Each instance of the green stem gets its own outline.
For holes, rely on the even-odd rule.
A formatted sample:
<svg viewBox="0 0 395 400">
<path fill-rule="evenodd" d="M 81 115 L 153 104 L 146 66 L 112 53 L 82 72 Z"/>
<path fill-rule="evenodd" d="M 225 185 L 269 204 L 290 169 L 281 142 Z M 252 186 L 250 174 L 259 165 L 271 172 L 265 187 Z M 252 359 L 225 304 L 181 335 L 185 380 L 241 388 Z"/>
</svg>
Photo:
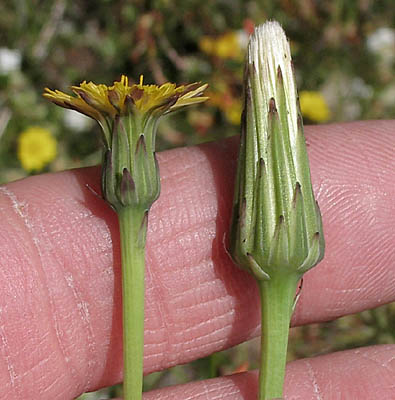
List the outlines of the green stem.
<svg viewBox="0 0 395 400">
<path fill-rule="evenodd" d="M 130 207 L 125 207 L 118 212 L 120 232 L 122 271 L 123 326 L 123 349 L 124 373 L 123 396 L 124 400 L 138 400 L 142 398 L 143 372 L 144 328 L 144 285 L 145 253 L 146 211 L 138 208 Z"/>
<path fill-rule="evenodd" d="M 294 299 L 299 276 L 289 275 L 274 276 L 268 281 L 258 281 L 260 291 L 262 320 L 261 325 L 261 361 L 259 379 L 259 400 L 265 400 L 277 398 L 281 398 L 283 394 L 283 390 L 289 331 L 290 321 L 293 309 Z"/>
</svg>

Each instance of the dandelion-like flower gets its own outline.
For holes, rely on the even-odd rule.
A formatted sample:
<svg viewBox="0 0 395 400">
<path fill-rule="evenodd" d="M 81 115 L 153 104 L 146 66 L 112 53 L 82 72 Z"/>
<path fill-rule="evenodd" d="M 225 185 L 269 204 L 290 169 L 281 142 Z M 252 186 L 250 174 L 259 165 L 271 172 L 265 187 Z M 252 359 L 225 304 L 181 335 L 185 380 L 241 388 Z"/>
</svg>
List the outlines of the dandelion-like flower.
<svg viewBox="0 0 395 400">
<path fill-rule="evenodd" d="M 142 75 L 138 84 L 130 84 L 127 76 L 122 76 L 120 80 L 109 86 L 84 81 L 78 86 L 72 86 L 73 95 L 69 95 L 57 90 L 46 89 L 44 96 L 57 105 L 80 112 L 96 120 L 102 128 L 104 149 L 102 172 L 102 195 L 117 213 L 118 217 L 120 233 L 122 269 L 124 385 L 123 396 L 124 400 L 137 400 L 142 399 L 144 331 L 144 290 L 145 242 L 149 209 L 154 201 L 158 198 L 160 190 L 159 170 L 155 156 L 155 139 L 158 121 L 160 117 L 189 105 L 200 103 L 208 99 L 202 95 L 207 86 L 196 83 L 178 86 L 172 83 L 166 83 L 160 86 L 154 85 L 144 85 Z"/>
<path fill-rule="evenodd" d="M 144 84 L 142 75 L 138 84 L 129 84 L 129 79 L 123 75 L 120 80 L 109 86 L 84 81 L 78 86 L 72 86 L 73 95 L 69 95 L 58 90 L 45 89 L 44 97 L 62 107 L 78 111 L 96 120 L 102 128 L 105 149 L 104 154 L 102 185 L 103 196 L 115 210 L 130 205 L 139 205 L 147 210 L 159 194 L 159 175 L 154 153 L 157 123 L 160 117 L 189 105 L 200 103 L 208 99 L 202 95 L 207 86 L 196 83 L 178 86 L 172 83 L 166 83 L 160 86 Z"/>
</svg>

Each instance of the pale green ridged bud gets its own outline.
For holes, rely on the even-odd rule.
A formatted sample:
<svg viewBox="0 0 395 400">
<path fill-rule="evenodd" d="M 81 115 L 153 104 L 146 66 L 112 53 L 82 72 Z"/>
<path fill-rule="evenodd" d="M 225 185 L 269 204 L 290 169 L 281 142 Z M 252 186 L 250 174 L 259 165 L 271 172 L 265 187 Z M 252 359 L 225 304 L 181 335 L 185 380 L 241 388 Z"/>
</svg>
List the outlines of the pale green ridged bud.
<svg viewBox="0 0 395 400">
<path fill-rule="evenodd" d="M 249 42 L 245 76 L 245 101 L 231 231 L 230 252 L 236 263 L 241 267 L 248 270 L 259 280 L 268 280 L 275 274 L 297 273 L 301 275 L 320 261 L 324 254 L 324 239 L 320 212 L 312 190 L 309 166 L 297 93 L 292 64 L 289 44 L 281 27 L 277 22 L 269 22 L 256 29 Z"/>
</svg>

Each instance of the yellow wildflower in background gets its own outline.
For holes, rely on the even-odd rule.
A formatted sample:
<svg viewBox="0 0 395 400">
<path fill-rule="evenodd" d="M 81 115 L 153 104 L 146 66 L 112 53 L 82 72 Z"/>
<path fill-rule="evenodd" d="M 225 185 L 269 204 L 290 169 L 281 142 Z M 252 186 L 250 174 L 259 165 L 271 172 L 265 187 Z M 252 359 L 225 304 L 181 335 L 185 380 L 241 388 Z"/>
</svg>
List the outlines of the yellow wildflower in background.
<svg viewBox="0 0 395 400">
<path fill-rule="evenodd" d="M 242 103 L 239 99 L 234 99 L 230 105 L 225 109 L 225 116 L 228 121 L 232 124 L 235 125 L 239 125 L 241 120 L 242 108 Z"/>
<path fill-rule="evenodd" d="M 215 56 L 222 59 L 242 59 L 244 51 L 243 50 L 241 44 L 242 41 L 238 32 L 229 32 L 217 37 L 203 36 L 199 42 L 199 46 L 202 51 L 209 55 Z"/>
<path fill-rule="evenodd" d="M 301 111 L 303 116 L 306 117 L 312 121 L 318 122 L 322 122 L 327 121 L 330 117 L 330 111 L 324 97 L 320 92 L 314 91 L 301 91 L 299 95 L 299 99 Z"/>
<path fill-rule="evenodd" d="M 56 141 L 49 130 L 36 126 L 31 126 L 21 133 L 18 139 L 18 145 L 17 154 L 23 168 L 27 171 L 41 170 L 43 168 L 55 158 L 57 153 L 57 148 Z"/>
<path fill-rule="evenodd" d="M 209 104 L 220 109 L 228 122 L 234 125 L 239 125 L 240 123 L 242 111 L 242 103 L 241 99 L 233 96 L 229 87 L 224 84 L 217 84 L 211 91 L 207 93 L 209 100 Z"/>
</svg>

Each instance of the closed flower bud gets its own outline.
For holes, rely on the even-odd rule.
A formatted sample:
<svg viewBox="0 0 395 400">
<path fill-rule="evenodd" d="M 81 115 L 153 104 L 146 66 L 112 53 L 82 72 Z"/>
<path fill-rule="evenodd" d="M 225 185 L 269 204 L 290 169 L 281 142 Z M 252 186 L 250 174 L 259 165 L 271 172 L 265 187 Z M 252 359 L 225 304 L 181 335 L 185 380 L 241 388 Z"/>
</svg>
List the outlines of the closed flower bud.
<svg viewBox="0 0 395 400">
<path fill-rule="evenodd" d="M 241 139 L 230 241 L 230 253 L 239 266 L 250 271 L 259 280 L 269 280 L 276 274 L 293 274 L 299 277 L 323 258 L 324 250 L 324 241 L 320 211 L 314 197 L 311 183 L 309 166 L 290 52 L 289 44 L 281 27 L 277 22 L 269 22 L 256 29 L 249 43 L 245 74 L 245 99 Z"/>
</svg>

